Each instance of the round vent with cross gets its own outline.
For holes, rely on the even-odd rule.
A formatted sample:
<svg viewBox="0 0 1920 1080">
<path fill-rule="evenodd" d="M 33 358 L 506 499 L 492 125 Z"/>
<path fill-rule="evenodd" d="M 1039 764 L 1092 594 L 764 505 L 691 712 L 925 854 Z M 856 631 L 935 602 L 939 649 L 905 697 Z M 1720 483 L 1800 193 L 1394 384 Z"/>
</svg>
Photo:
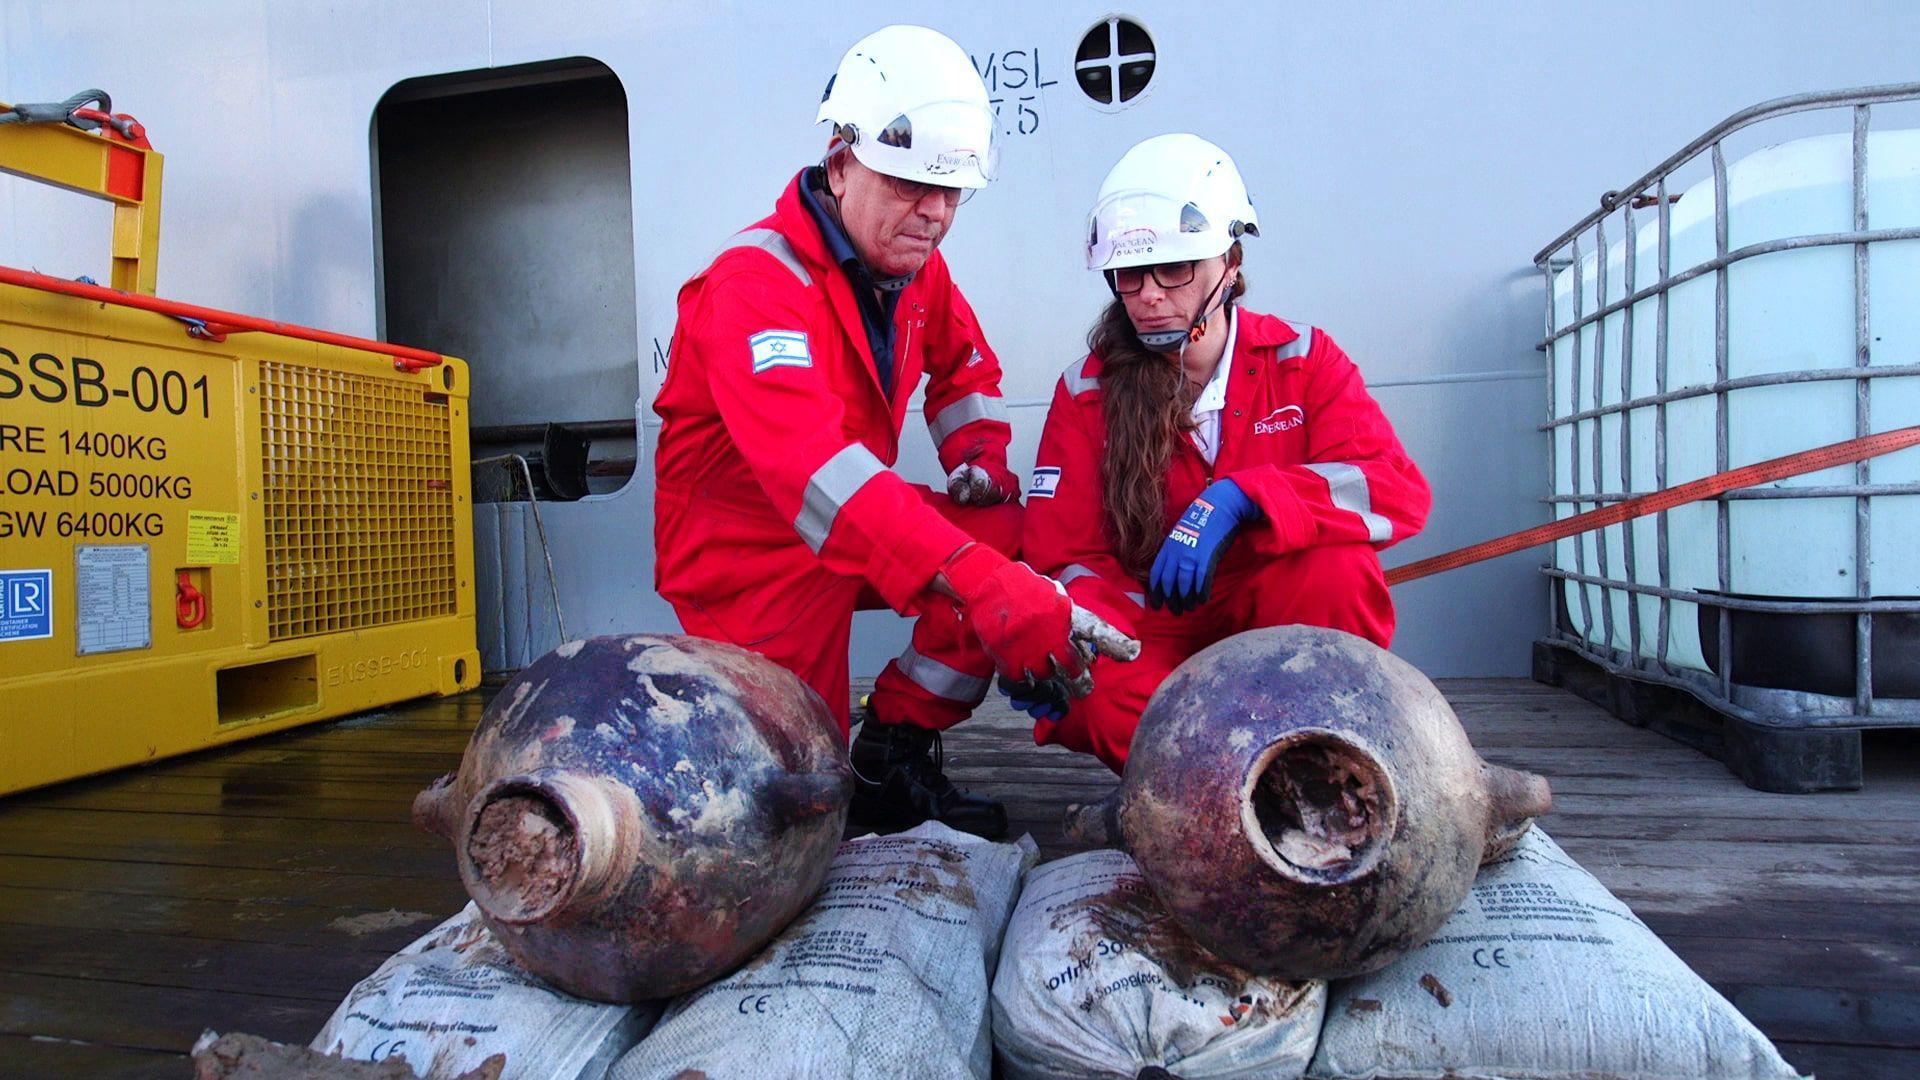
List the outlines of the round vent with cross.
<svg viewBox="0 0 1920 1080">
<path fill-rule="evenodd" d="M 1155 44 L 1143 26 L 1129 19 L 1114 16 L 1091 28 L 1082 39 L 1076 52 L 1075 75 L 1080 88 L 1096 105 L 1121 106 L 1131 102 L 1148 87 L 1156 66 Z"/>
</svg>

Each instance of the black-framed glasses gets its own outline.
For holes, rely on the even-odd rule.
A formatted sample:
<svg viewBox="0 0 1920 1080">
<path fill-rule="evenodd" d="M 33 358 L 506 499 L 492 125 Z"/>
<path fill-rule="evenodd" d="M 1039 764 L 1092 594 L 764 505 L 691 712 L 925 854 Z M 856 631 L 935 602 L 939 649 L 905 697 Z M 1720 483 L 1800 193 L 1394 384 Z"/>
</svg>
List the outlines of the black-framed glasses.
<svg viewBox="0 0 1920 1080">
<path fill-rule="evenodd" d="M 939 185 L 888 175 L 888 179 L 896 196 L 902 200 L 916 205 L 930 193 L 938 193 L 948 207 L 956 207 L 968 201 L 977 189 Z"/>
<path fill-rule="evenodd" d="M 1120 295 L 1130 295 L 1138 293 L 1142 288 L 1148 275 L 1163 289 L 1172 289 L 1191 283 L 1197 274 L 1197 262 L 1191 260 L 1117 269 L 1108 271 L 1108 279 L 1113 290 Z"/>
</svg>

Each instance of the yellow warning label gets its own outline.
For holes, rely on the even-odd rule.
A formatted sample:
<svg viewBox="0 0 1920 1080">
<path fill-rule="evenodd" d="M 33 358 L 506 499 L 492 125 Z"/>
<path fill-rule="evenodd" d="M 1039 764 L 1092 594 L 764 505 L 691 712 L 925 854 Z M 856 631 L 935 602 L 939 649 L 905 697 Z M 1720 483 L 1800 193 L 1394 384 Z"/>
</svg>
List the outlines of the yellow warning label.
<svg viewBox="0 0 1920 1080">
<path fill-rule="evenodd" d="M 189 562 L 203 565 L 236 564 L 240 562 L 240 514 L 190 510 L 188 516 L 187 558 Z"/>
</svg>

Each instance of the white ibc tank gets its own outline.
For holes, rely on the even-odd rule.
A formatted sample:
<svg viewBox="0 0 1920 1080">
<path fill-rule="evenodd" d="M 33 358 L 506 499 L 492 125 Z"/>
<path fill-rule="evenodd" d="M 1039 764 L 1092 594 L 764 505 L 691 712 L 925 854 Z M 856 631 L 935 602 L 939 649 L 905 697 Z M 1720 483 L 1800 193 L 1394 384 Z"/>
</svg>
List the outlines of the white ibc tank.
<svg viewBox="0 0 1920 1080">
<path fill-rule="evenodd" d="M 1729 378 L 1854 366 L 1855 360 L 1854 246 L 1839 245 L 1764 254 L 1734 263 L 1729 270 Z M 1853 598 L 1856 594 L 1855 499 L 1843 498 L 1737 500 L 1730 505 L 1731 594 L 1768 598 Z M 1757 151 L 1727 168 L 1729 251 L 1765 241 L 1853 230 L 1852 136 L 1839 134 L 1801 139 Z M 1729 468 L 1855 437 L 1855 379 L 1746 388 L 1728 393 Z M 1657 296 L 1633 304 L 1630 370 L 1623 388 L 1625 310 L 1556 341 L 1551 353 L 1556 418 L 1657 393 Z M 1621 412 L 1553 429 L 1556 494 L 1654 490 L 1656 407 L 1630 409 L 1629 473 L 1622 469 Z M 1871 361 L 1878 367 L 1920 363 L 1920 239 L 1871 244 L 1869 287 Z M 1866 150 L 1869 229 L 1920 226 L 1920 129 L 1871 132 Z M 1667 391 L 1711 383 L 1715 377 L 1715 274 L 1706 273 L 1669 291 Z M 1875 597 L 1920 597 L 1920 495 L 1871 498 L 1870 590 Z M 1557 543 L 1555 566 L 1600 575 L 1614 579 L 1659 586 L 1656 517 Z M 1639 604 L 1640 655 L 1658 656 L 1659 598 L 1563 581 L 1572 629 L 1593 643 L 1632 653 L 1629 605 Z M 1716 399 L 1710 393 L 1666 406 L 1667 487 L 1716 472 Z M 1716 503 L 1706 501 L 1670 512 L 1671 587 L 1718 592 Z M 1675 275 L 1715 257 L 1715 193 L 1711 177 L 1686 190 L 1671 207 L 1670 272 Z M 1605 304 L 1659 281 L 1658 212 L 1637 211 L 1634 280 L 1628 281 L 1625 240 L 1609 245 Z M 1920 423 L 1920 377 L 1871 379 L 1872 431 Z M 1581 314 L 1598 309 L 1596 252 L 1584 252 L 1577 277 L 1571 266 L 1554 277 L 1554 328 L 1567 326 Z M 1696 604 L 1676 602 L 1668 622 L 1667 659 L 1673 665 L 1706 671 Z M 1920 448 L 1873 460 L 1870 479 L 1876 484 L 1920 482 Z M 1854 484 L 1852 465 L 1779 482 L 1778 487 Z M 1626 565 L 1625 529 L 1633 529 L 1634 566 Z M 1557 518 L 1592 508 L 1560 502 Z M 1594 473 L 1595 425 L 1599 425 L 1599 477 Z M 1575 380 L 1575 336 L 1579 338 L 1579 379 Z"/>
</svg>

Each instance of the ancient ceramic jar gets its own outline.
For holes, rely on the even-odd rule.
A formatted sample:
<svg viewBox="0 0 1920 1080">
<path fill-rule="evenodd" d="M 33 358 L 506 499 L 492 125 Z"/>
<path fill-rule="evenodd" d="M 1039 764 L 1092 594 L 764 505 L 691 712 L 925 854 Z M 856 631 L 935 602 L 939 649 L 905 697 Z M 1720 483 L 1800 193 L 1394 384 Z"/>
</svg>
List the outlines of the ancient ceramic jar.
<svg viewBox="0 0 1920 1080">
<path fill-rule="evenodd" d="M 607 636 L 567 643 L 525 668 L 493 698 L 469 743 L 460 769 L 421 793 L 413 807 L 417 823 L 453 841 L 463 881 L 495 935 L 521 965 L 574 995 L 607 1001 L 633 1001 L 679 994 L 720 976 L 754 953 L 803 909 L 817 891 L 841 838 L 853 781 L 836 723 L 817 694 L 769 660 L 729 645 L 679 635 Z"/>
<path fill-rule="evenodd" d="M 1482 762 L 1438 689 L 1413 666 L 1359 637 L 1319 627 L 1289 626 L 1243 632 L 1199 652 L 1170 675 L 1148 703 L 1133 742 L 1120 788 L 1103 803 L 1069 809 L 1068 832 L 1090 842 L 1123 845 L 1181 927 L 1216 954 L 1251 971 L 1287 979 L 1348 977 L 1380 968 L 1426 940 L 1466 897 L 1480 863 L 1511 845 L 1551 801 L 1545 779 Z"/>
</svg>

